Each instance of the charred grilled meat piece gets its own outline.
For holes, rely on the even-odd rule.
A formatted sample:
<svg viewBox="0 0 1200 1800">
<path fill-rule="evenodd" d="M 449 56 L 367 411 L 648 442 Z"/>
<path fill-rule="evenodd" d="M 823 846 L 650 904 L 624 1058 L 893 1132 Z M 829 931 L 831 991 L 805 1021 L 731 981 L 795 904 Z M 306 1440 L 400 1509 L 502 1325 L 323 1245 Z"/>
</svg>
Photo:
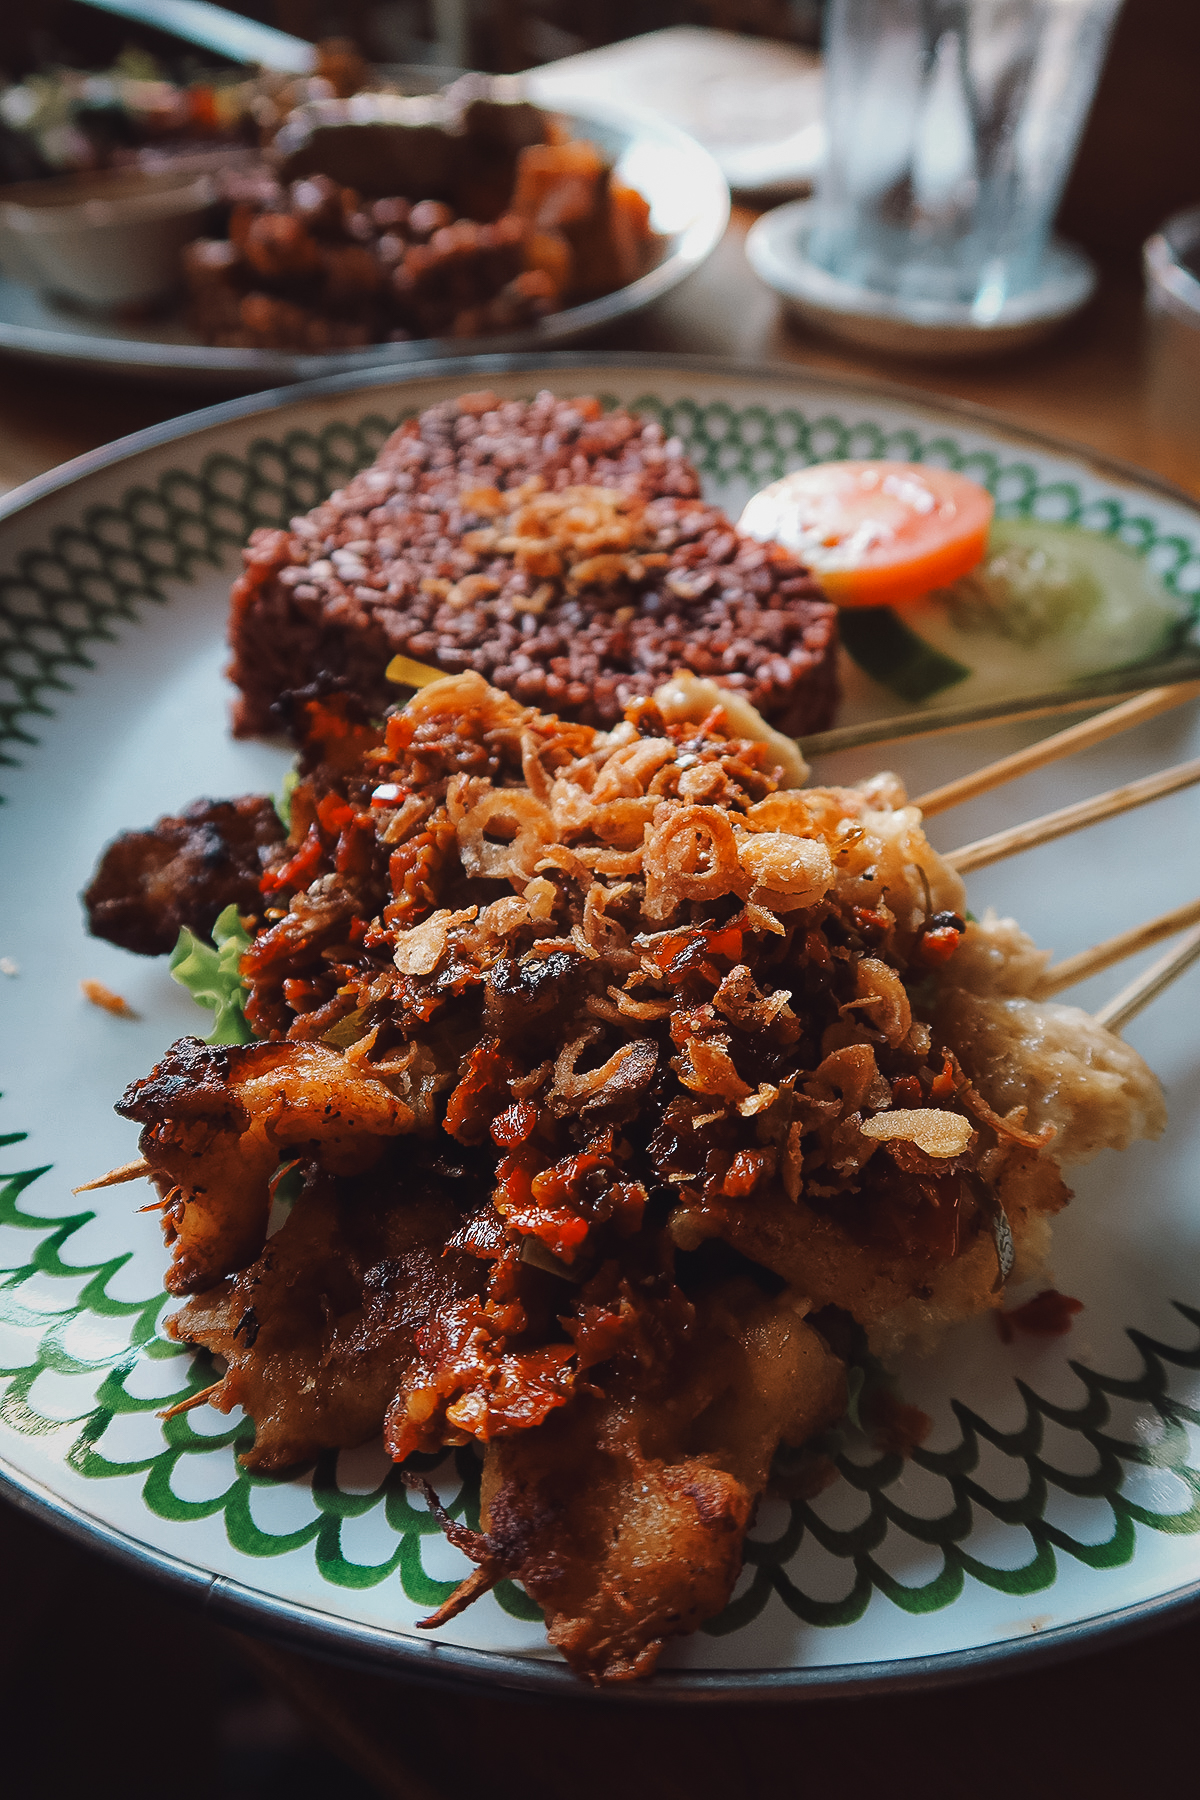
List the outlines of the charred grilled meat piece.
<svg viewBox="0 0 1200 1800">
<path fill-rule="evenodd" d="M 177 816 L 165 816 L 148 830 L 123 832 L 104 852 L 83 898 L 91 933 L 137 953 L 154 956 L 171 952 L 184 925 L 207 937 L 218 915 L 231 903 L 248 916 L 261 913 L 260 883 L 264 870 L 287 836 L 272 800 L 258 795 L 225 801 L 196 800 Z"/>
<path fill-rule="evenodd" d="M 460 1222 L 456 1208 L 435 1183 L 408 1184 L 401 1204 L 395 1174 L 360 1182 L 335 1181 L 312 1166 L 285 1222 L 243 1271 L 194 1296 L 167 1326 L 177 1341 L 201 1343 L 224 1358 L 227 1371 L 211 1402 L 225 1412 L 240 1403 L 255 1421 L 255 1442 L 243 1461 L 257 1470 L 276 1470 L 309 1461 L 325 1448 L 355 1445 L 378 1434 L 381 1421 L 417 1354 L 417 1335 L 432 1313 L 483 1290 L 487 1267 L 462 1251 L 447 1255 L 446 1244 Z"/>
<path fill-rule="evenodd" d="M 807 1305 L 790 1290 L 771 1300 L 744 1279 L 723 1284 L 692 1309 L 669 1357 L 648 1368 L 617 1359 L 600 1392 L 581 1397 L 538 1431 L 498 1436 L 487 1449 L 483 1482 L 483 1568 L 518 1578 L 546 1614 L 549 1641 L 588 1679 L 629 1680 L 652 1670 L 667 1638 L 688 1633 L 723 1609 L 741 1568 L 743 1539 L 780 1443 L 799 1446 L 840 1417 L 847 1399 L 843 1365 L 802 1317 Z M 442 1616 L 456 1610 L 453 1596 Z"/>
<path fill-rule="evenodd" d="M 164 1230 L 174 1258 L 166 1283 L 173 1292 L 201 1291 L 258 1256 L 267 1230 L 272 1174 L 280 1164 L 308 1154 L 330 1172 L 353 1175 L 375 1164 L 387 1139 L 413 1130 L 414 1113 L 381 1078 L 320 1044 L 208 1046 L 193 1038 L 180 1040 L 147 1079 L 131 1084 L 116 1110 L 143 1125 L 140 1147 L 163 1202 Z"/>
</svg>

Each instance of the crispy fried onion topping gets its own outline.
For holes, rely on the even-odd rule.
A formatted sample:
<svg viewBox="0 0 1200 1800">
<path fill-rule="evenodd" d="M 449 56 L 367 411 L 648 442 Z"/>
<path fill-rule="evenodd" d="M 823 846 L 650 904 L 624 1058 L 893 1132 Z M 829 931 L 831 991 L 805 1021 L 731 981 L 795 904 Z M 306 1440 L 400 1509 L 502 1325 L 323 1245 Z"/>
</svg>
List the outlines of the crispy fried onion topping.
<svg viewBox="0 0 1200 1800">
<path fill-rule="evenodd" d="M 973 1135 L 970 1121 L 961 1114 L 937 1108 L 895 1109 L 864 1121 L 860 1128 L 864 1136 L 875 1141 L 902 1140 L 911 1143 L 931 1157 L 950 1158 L 963 1154 L 969 1146 Z"/>
<path fill-rule="evenodd" d="M 440 909 L 420 924 L 400 935 L 394 955 L 395 966 L 403 975 L 422 976 L 431 973 L 444 954 L 450 931 L 457 925 L 473 920 L 477 916 L 478 908 L 474 906 L 460 911 Z"/>
<path fill-rule="evenodd" d="M 507 879 L 522 887 L 534 876 L 543 848 L 553 842 L 557 834 L 549 809 L 528 790 L 487 788 L 468 801 L 472 789 L 467 778 L 457 778 L 447 793 L 448 812 L 455 829 L 461 862 L 466 875 L 486 879 Z"/>
<path fill-rule="evenodd" d="M 898 1046 L 906 1039 L 912 1023 L 911 1007 L 904 985 L 897 971 L 877 957 L 863 957 L 856 970 L 856 997 L 839 1008 L 843 1015 L 855 1011 L 864 1015 L 891 1046 Z"/>
<path fill-rule="evenodd" d="M 835 870 L 828 848 L 823 841 L 794 836 L 787 832 L 769 831 L 744 839 L 738 847 L 739 864 L 751 883 L 750 898 L 776 912 L 784 912 L 817 904 L 834 884 Z"/>
<path fill-rule="evenodd" d="M 545 594 L 536 589 L 524 610 L 540 612 L 559 587 L 573 593 L 590 585 L 641 581 L 650 569 L 665 565 L 668 556 L 654 550 L 656 536 L 642 497 L 619 488 L 580 485 L 547 492 L 539 478 L 535 478 L 504 494 L 493 488 L 470 490 L 464 504 L 495 522 L 468 533 L 463 541 L 469 550 L 511 557 L 515 568 L 547 586 Z"/>
<path fill-rule="evenodd" d="M 730 893 L 745 897 L 747 885 L 739 863 L 737 839 L 727 816 L 709 807 L 690 805 L 671 810 L 648 834 L 642 858 L 647 888 L 644 910 L 650 920 L 670 919 L 684 900 L 715 900 Z"/>
<path fill-rule="evenodd" d="M 607 759 L 596 780 L 591 797 L 596 805 L 616 800 L 643 796 L 652 777 L 661 767 L 675 758 L 676 746 L 670 739 L 648 737 L 617 749 Z"/>
<path fill-rule="evenodd" d="M 729 1052 L 726 1039 L 693 1037 L 687 1039 L 679 1057 L 672 1060 L 672 1064 L 682 1084 L 693 1092 L 731 1102 L 743 1101 L 755 1091 L 739 1075 Z"/>
<path fill-rule="evenodd" d="M 580 1073 L 576 1073 L 576 1065 L 585 1051 L 596 1043 L 602 1034 L 599 1027 L 593 1027 L 566 1044 L 557 1057 L 548 1103 L 553 1112 L 564 1117 L 578 1111 L 589 1119 L 614 1119 L 632 1117 L 643 1094 L 653 1078 L 657 1064 L 658 1046 L 652 1038 L 637 1038 L 622 1045 L 599 1067 Z"/>
</svg>

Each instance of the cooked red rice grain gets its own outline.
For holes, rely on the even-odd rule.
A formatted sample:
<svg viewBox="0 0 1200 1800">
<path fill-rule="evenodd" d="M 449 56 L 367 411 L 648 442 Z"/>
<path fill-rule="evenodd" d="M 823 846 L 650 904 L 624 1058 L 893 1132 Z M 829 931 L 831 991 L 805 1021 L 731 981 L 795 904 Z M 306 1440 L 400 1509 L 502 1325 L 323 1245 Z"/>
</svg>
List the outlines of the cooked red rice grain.
<svg viewBox="0 0 1200 1800">
<path fill-rule="evenodd" d="M 328 673 L 347 679 L 371 709 L 380 712 L 397 697 L 383 673 L 398 652 L 455 673 L 472 668 L 519 699 L 606 728 L 680 666 L 742 692 L 773 723 L 796 736 L 828 725 L 837 700 L 835 615 L 804 568 L 779 548 L 740 538 L 723 513 L 702 501 L 696 471 L 658 424 L 619 410 L 605 414 L 595 399 L 540 394 L 532 401 L 505 401 L 485 392 L 434 407 L 394 432 L 376 463 L 288 529 L 254 532 L 232 598 L 232 678 L 241 691 L 234 717 L 239 735 L 270 730 L 279 696 Z M 556 513 L 577 499 L 584 511 Z"/>
</svg>

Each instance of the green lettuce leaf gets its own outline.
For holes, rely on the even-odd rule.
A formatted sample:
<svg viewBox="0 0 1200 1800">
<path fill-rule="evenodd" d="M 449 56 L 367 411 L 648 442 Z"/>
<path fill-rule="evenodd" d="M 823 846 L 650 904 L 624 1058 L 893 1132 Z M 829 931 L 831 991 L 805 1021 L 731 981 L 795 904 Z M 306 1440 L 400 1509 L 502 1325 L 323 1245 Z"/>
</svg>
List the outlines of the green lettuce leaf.
<svg viewBox="0 0 1200 1800">
<path fill-rule="evenodd" d="M 282 781 L 280 794 L 274 801 L 275 810 L 286 830 L 290 830 L 292 796 L 300 778 L 299 770 L 294 767 L 285 772 Z"/>
<path fill-rule="evenodd" d="M 242 926 L 236 905 L 230 904 L 221 913 L 213 926 L 213 943 L 206 942 L 184 926 L 169 961 L 170 974 L 191 993 L 195 1002 L 216 1013 L 214 1029 L 205 1041 L 212 1045 L 248 1043 L 254 1039 L 244 1016 L 245 990 L 239 972 L 240 957 L 253 941 Z"/>
</svg>

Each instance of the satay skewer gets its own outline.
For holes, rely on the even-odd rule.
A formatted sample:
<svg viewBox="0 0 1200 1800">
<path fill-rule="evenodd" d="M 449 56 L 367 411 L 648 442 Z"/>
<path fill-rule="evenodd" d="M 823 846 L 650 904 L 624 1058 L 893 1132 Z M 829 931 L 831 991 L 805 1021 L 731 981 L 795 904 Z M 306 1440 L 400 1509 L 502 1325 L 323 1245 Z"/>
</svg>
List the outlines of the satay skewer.
<svg viewBox="0 0 1200 1800">
<path fill-rule="evenodd" d="M 1059 732 L 918 797 L 912 802 L 927 817 L 973 798 L 1028 773 L 1097 744 L 1200 696 L 1200 680 L 1192 680 L 1155 688 L 1104 711 L 1089 720 Z"/>
<path fill-rule="evenodd" d="M 1200 757 L 1159 773 L 1122 786 L 971 843 L 949 852 L 944 860 L 962 875 L 1133 809 L 1200 782 Z"/>
<path fill-rule="evenodd" d="M 74 1188 L 71 1192 L 78 1194 L 128 1182 L 138 1179 L 150 1173 L 150 1164 L 144 1159 L 139 1157 L 133 1161 L 115 1168 L 104 1175 Z"/>
<path fill-rule="evenodd" d="M 1180 942 L 1094 1014 L 1095 1021 L 1116 1035 L 1153 1000 L 1200 958 L 1200 925 L 1195 925 Z"/>
<path fill-rule="evenodd" d="M 193 1394 L 187 1398 L 159 1412 L 157 1416 L 161 1419 L 166 1420 L 178 1415 L 195 1409 L 208 1402 L 213 1393 L 223 1384 L 219 1379 L 207 1387 Z"/>
<path fill-rule="evenodd" d="M 1200 922 L 1200 898 L 1167 912 L 1091 947 L 1049 968 L 1038 985 L 1037 998 L 1048 998 L 1093 976 L 1137 953 Z"/>
<path fill-rule="evenodd" d="M 798 740 L 802 754 L 808 759 L 854 749 L 903 743 L 1085 711 L 1138 696 L 1167 682 L 1200 678 L 1200 664 L 1194 655 L 1143 668 L 1091 679 L 1067 689 L 1059 688 L 1012 698 L 928 709 L 914 707 L 911 712 L 805 735 Z"/>
</svg>

